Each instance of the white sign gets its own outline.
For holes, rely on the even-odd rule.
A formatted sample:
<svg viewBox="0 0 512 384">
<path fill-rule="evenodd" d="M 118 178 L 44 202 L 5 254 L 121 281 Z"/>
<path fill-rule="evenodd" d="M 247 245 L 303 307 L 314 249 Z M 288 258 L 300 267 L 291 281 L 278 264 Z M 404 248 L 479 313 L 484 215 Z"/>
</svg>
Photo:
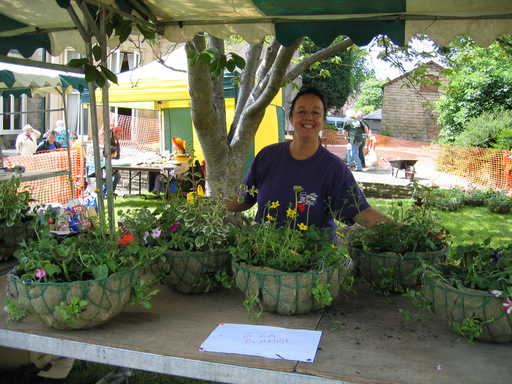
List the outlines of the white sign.
<svg viewBox="0 0 512 384">
<path fill-rule="evenodd" d="M 305 362 L 313 362 L 315 357 L 318 346 L 321 336 L 321 331 L 304 330 L 265 326 L 246 325 L 238 324 L 220 323 L 202 344 L 198 350 L 206 352 L 231 353 L 256 356 L 274 359 L 281 359 Z"/>
</svg>

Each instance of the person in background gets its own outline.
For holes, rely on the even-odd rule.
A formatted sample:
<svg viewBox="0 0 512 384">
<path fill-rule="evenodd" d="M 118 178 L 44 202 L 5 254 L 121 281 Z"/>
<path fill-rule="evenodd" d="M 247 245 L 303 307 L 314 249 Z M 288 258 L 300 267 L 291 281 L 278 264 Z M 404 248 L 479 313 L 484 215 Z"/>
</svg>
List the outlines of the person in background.
<svg viewBox="0 0 512 384">
<path fill-rule="evenodd" d="M 62 120 L 57 120 L 55 124 L 56 126 L 54 130 L 56 133 L 56 141 L 60 143 L 61 144 L 61 148 L 65 148 L 69 145 L 66 140 L 66 135 L 65 122 Z M 68 135 L 69 143 L 71 146 L 72 140 L 72 136 L 70 132 L 68 132 Z"/>
<path fill-rule="evenodd" d="M 41 141 L 37 147 L 36 152 L 36 153 L 53 150 L 61 148 L 61 144 L 57 141 L 56 140 L 56 132 L 54 131 L 49 131 L 45 136 L 45 138 Z"/>
<path fill-rule="evenodd" d="M 365 157 L 365 145 L 367 140 L 369 136 L 369 127 L 363 119 L 363 113 L 359 111 L 355 113 L 355 118 L 359 121 L 360 121 L 363 126 L 363 133 L 362 137 L 363 137 L 362 141 L 359 146 L 359 151 L 358 151 L 362 169 L 363 168 L 366 168 Z"/>
<path fill-rule="evenodd" d="M 354 170 L 359 172 L 362 171 L 362 166 L 359 155 L 359 148 L 363 139 L 364 128 L 362 124 L 359 120 L 355 119 L 355 112 L 352 110 L 347 110 L 346 115 L 347 119 L 343 125 L 343 129 L 347 138 L 348 143 L 347 146 L 347 164 L 350 168 L 354 165 L 355 169 Z"/>
<path fill-rule="evenodd" d="M 41 134 L 40 132 L 34 129 L 30 124 L 26 124 L 23 128 L 21 133 L 17 136 L 15 147 L 18 153 L 22 155 L 31 155 L 36 151 L 37 147 L 37 141 Z"/>
<path fill-rule="evenodd" d="M 122 130 L 121 125 L 116 127 L 112 128 L 110 149 L 111 151 L 111 159 L 116 160 L 120 159 L 121 149 L 120 145 L 120 141 Z M 112 172 L 113 188 L 113 192 L 115 192 L 118 183 L 121 178 L 120 171 L 116 170 Z M 104 193 L 106 193 L 106 182 L 104 188 Z"/>
<path fill-rule="evenodd" d="M 281 208 L 274 219 L 281 225 L 286 225 L 287 208 L 295 205 L 309 208 L 296 210 L 297 222 L 306 222 L 333 232 L 336 227 L 334 219 L 342 220 L 350 226 L 355 222 L 365 226 L 370 226 L 391 221 L 389 217 L 370 206 L 346 164 L 338 157 L 320 145 L 319 133 L 326 123 L 326 105 L 324 96 L 317 89 L 307 88 L 299 92 L 292 102 L 288 120 L 294 128 L 293 141 L 268 145 L 257 154 L 243 183 L 248 188 L 257 188 L 256 196 L 245 192 L 239 199 L 226 199 L 224 203 L 227 210 L 237 212 L 250 209 L 255 203 L 259 204 L 255 220 L 263 222 L 266 203 L 278 201 Z M 298 185 L 301 189 L 297 202 L 295 190 Z"/>
</svg>

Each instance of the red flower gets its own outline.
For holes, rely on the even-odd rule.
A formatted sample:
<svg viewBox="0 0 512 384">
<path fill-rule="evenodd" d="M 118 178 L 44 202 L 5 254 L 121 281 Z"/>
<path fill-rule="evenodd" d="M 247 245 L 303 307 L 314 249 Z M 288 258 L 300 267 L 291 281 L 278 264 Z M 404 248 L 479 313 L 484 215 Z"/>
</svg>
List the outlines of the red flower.
<svg viewBox="0 0 512 384">
<path fill-rule="evenodd" d="M 304 213 L 305 207 L 304 203 L 297 203 L 297 210 L 302 213 L 303 211 Z"/>
<path fill-rule="evenodd" d="M 439 239 L 440 241 L 443 237 L 443 235 L 442 235 L 438 233 L 439 234 L 435 234 L 435 238 Z"/>
<path fill-rule="evenodd" d="M 129 245 L 129 243 L 135 240 L 135 236 L 134 235 L 130 233 L 123 236 L 118 240 L 118 244 L 121 245 Z"/>
</svg>

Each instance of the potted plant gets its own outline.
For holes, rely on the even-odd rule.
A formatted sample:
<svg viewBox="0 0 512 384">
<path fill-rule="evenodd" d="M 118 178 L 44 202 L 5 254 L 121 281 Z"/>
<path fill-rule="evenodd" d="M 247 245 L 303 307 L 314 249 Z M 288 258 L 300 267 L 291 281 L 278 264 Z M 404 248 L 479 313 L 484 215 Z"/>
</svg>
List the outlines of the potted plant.
<svg viewBox="0 0 512 384">
<path fill-rule="evenodd" d="M 157 256 L 156 252 L 138 244 L 133 235 L 129 234 L 117 239 L 96 229 L 64 238 L 53 236 L 47 232 L 38 233 L 38 239 L 24 242 L 15 254 L 19 264 L 8 274 L 8 295 L 11 299 L 7 306 L 14 312 L 20 310 L 36 314 L 42 322 L 51 327 L 59 329 L 77 329 L 90 328 L 105 322 L 117 315 L 130 300 L 142 303 L 149 308 L 149 298 L 157 292 L 145 293 L 149 287 L 147 283 L 139 279 L 139 270 Z"/>
<path fill-rule="evenodd" d="M 447 319 L 454 330 L 471 341 L 475 339 L 483 341 L 500 342 L 512 342 L 512 242 L 505 246 L 496 248 L 490 246 L 490 238 L 480 243 L 458 246 L 454 251 L 449 264 L 437 266 L 428 265 L 424 266 L 424 281 L 423 294 L 432 305 L 434 312 L 443 318 Z"/>
<path fill-rule="evenodd" d="M 421 281 L 418 269 L 421 261 L 429 263 L 438 263 L 445 259 L 448 252 L 449 237 L 448 232 L 440 223 L 439 219 L 433 214 L 429 191 L 425 189 L 416 195 L 413 203 L 408 205 L 404 202 L 399 201 L 392 207 L 391 214 L 394 218 L 394 222 L 384 223 L 376 226 L 361 229 L 352 233 L 349 240 L 349 247 L 351 255 L 355 262 L 357 271 L 375 288 L 386 293 L 393 292 L 404 292 L 406 288 L 415 288 Z"/>
<path fill-rule="evenodd" d="M 6 260 L 10 259 L 21 241 L 33 236 L 33 231 L 34 215 L 30 213 L 30 208 L 29 204 L 32 200 L 29 190 L 20 190 L 20 178 L 13 177 L 7 181 L 0 183 L 0 262 Z"/>
<path fill-rule="evenodd" d="M 203 293 L 211 291 L 217 286 L 219 282 L 227 281 L 226 274 L 229 270 L 229 254 L 227 250 L 232 240 L 233 225 L 227 221 L 228 214 L 220 197 L 207 197 L 199 185 L 196 191 L 187 193 L 186 197 L 176 196 L 167 202 L 161 207 L 152 212 L 146 209 L 128 212 L 122 215 L 123 226 L 132 232 L 148 246 L 157 245 L 165 249 L 165 262 L 158 266 L 162 271 L 169 286 L 183 293 Z"/>
<path fill-rule="evenodd" d="M 353 281 L 351 274 L 351 260 L 348 255 L 333 239 L 330 232 L 297 220 L 297 210 L 310 208 L 305 206 L 281 207 L 279 201 L 267 202 L 265 215 L 268 221 L 241 227 L 235 235 L 235 243 L 230 249 L 233 260 L 233 270 L 237 287 L 243 291 L 247 300 L 243 303 L 249 311 L 255 311 L 258 316 L 263 311 L 287 315 L 304 314 L 330 305 L 343 289 L 350 289 Z M 286 225 L 278 226 L 274 220 L 279 209 L 285 209 L 288 220 Z M 294 186 L 297 203 L 297 194 L 303 189 L 299 186 Z"/>
</svg>

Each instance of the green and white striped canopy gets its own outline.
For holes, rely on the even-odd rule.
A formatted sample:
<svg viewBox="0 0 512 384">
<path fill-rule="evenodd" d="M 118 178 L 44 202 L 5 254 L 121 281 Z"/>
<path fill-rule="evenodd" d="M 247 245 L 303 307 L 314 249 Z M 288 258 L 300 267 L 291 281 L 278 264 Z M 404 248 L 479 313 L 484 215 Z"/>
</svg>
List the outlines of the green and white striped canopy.
<svg viewBox="0 0 512 384">
<path fill-rule="evenodd" d="M 251 42 L 260 41 L 264 36 L 273 35 L 284 45 L 288 45 L 297 38 L 307 35 L 319 45 L 329 45 L 336 36 L 347 35 L 358 45 L 366 45 L 375 35 L 386 34 L 399 45 L 418 33 L 427 34 L 443 46 L 459 34 L 468 34 L 484 47 L 501 35 L 512 32 L 512 0 L 86 0 L 88 4 L 106 4 L 111 7 L 149 19 L 155 20 L 168 40 L 178 42 L 190 40 L 197 32 L 206 32 L 221 38 L 236 34 Z M 43 47 L 54 55 L 59 53 L 66 47 L 72 47 L 83 52 L 83 43 L 67 11 L 63 8 L 69 4 L 78 9 L 74 0 L 0 0 L 0 54 L 5 54 L 13 47 L 27 57 L 37 48 Z"/>
</svg>

